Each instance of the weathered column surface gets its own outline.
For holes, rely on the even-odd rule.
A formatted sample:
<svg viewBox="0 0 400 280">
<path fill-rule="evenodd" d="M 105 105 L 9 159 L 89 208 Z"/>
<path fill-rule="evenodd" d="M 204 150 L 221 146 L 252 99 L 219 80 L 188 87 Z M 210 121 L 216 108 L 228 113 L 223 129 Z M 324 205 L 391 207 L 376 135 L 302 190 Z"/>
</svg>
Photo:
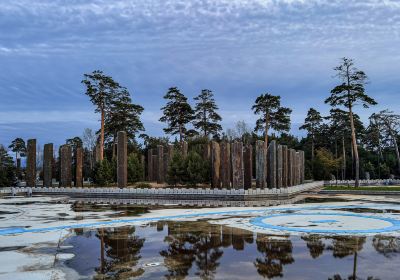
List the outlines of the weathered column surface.
<svg viewBox="0 0 400 280">
<path fill-rule="evenodd" d="M 152 170 L 152 179 L 153 177 L 152 181 L 157 181 L 158 175 L 158 156 L 156 155 L 152 155 L 152 165 L 153 163 Z"/>
<path fill-rule="evenodd" d="M 188 144 L 185 140 L 183 143 L 182 141 L 182 153 L 184 158 L 186 158 L 188 154 Z"/>
<path fill-rule="evenodd" d="M 268 160 L 268 170 L 267 174 L 268 180 L 268 185 L 267 183 L 268 188 L 276 188 L 277 186 L 277 175 L 276 156 L 276 141 L 274 140 L 269 144 L 268 149 L 268 154 L 267 152 Z"/>
<path fill-rule="evenodd" d="M 221 152 L 220 159 L 221 157 L 220 175 L 221 179 L 222 187 L 225 188 L 229 189 L 231 186 L 231 154 L 230 143 L 226 142 L 221 142 L 220 147 L 220 154 Z"/>
<path fill-rule="evenodd" d="M 276 161 L 277 167 L 277 188 L 282 188 L 283 180 L 283 167 L 282 150 L 282 146 L 278 144 L 277 149 Z"/>
<path fill-rule="evenodd" d="M 243 155 L 244 159 L 244 188 L 247 189 L 252 188 L 252 171 L 253 167 L 252 162 L 253 155 L 252 150 L 252 145 L 246 145 L 244 149 Z"/>
<path fill-rule="evenodd" d="M 162 145 L 158 145 L 157 148 L 157 164 L 158 168 L 157 181 L 158 184 L 161 184 L 165 182 L 164 167 L 164 150 Z"/>
<path fill-rule="evenodd" d="M 119 131 L 117 135 L 117 184 L 119 188 L 123 188 L 127 187 L 127 136 L 125 131 Z"/>
<path fill-rule="evenodd" d="M 145 177 L 146 173 L 145 175 L 146 164 L 145 159 L 145 155 L 141 154 L 140 157 L 140 161 L 142 169 L 142 180 L 145 180 L 146 176 Z"/>
<path fill-rule="evenodd" d="M 83 149 L 82 147 L 78 147 L 76 148 L 76 152 L 75 159 L 76 157 L 75 176 L 75 187 L 77 187 L 79 188 L 83 187 Z"/>
<path fill-rule="evenodd" d="M 212 141 L 211 144 L 211 156 L 212 176 L 212 187 L 215 188 L 220 188 L 221 186 L 221 180 L 220 175 L 221 163 L 220 150 L 220 146 L 216 141 Z"/>
<path fill-rule="evenodd" d="M 255 158 L 256 164 L 256 187 L 259 188 L 264 189 L 266 186 L 266 152 L 265 145 L 264 141 L 257 141 L 256 144 L 256 156 L 255 154 L 256 160 Z"/>
<path fill-rule="evenodd" d="M 149 181 L 153 181 L 153 161 L 152 163 L 153 157 L 153 151 L 152 149 L 148 149 L 147 154 L 147 180 Z"/>
<path fill-rule="evenodd" d="M 27 142 L 27 156 L 26 177 L 26 186 L 31 187 L 35 187 L 36 185 L 36 139 L 29 139 Z"/>
<path fill-rule="evenodd" d="M 284 145 L 282 147 L 282 185 L 285 189 L 288 185 L 288 160 L 287 156 L 288 152 L 288 147 Z"/>
<path fill-rule="evenodd" d="M 71 146 L 69 145 L 62 145 L 60 149 L 60 186 L 63 187 L 71 187 L 72 185 L 72 155 Z"/>
<path fill-rule="evenodd" d="M 52 166 L 53 160 L 53 143 L 49 143 L 44 145 L 43 164 L 43 187 L 52 187 L 52 177 L 53 170 Z"/>
<path fill-rule="evenodd" d="M 232 145 L 232 187 L 235 189 L 243 189 L 244 187 L 243 156 L 243 146 L 242 142 L 234 142 Z"/>
</svg>

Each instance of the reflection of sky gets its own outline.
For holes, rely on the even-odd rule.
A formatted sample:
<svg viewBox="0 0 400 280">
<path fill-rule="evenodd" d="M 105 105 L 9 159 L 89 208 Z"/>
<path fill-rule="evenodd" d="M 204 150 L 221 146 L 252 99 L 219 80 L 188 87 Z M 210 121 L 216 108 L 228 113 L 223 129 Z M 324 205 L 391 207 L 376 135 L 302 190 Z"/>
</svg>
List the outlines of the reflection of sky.
<svg viewBox="0 0 400 280">
<path fill-rule="evenodd" d="M 98 128 L 98 119 L 80 83 L 82 74 L 97 69 L 102 69 L 129 89 L 134 101 L 144 106 L 143 120 L 148 134 L 161 135 L 163 125 L 158 122 L 163 95 L 169 86 L 179 86 L 188 97 L 196 96 L 203 87 L 214 90 L 223 118 L 224 128 L 232 127 L 237 120 L 244 120 L 253 127 L 255 119 L 250 108 L 256 96 L 266 91 L 282 95 L 283 104 L 292 108 L 293 133 L 299 135 L 298 126 L 302 122 L 309 107 L 314 106 L 326 114 L 329 109 L 323 102 L 335 82 L 332 69 L 342 56 L 353 57 L 361 69 L 365 70 L 371 81 L 366 90 L 381 104 L 373 110 L 389 108 L 399 112 L 399 54 L 396 48 L 399 44 L 400 4 L 396 1 L 358 1 L 288 0 L 276 1 L 268 0 L 168 1 L 98 0 L 89 1 L 41 0 L 3 0 L 0 4 L 0 143 L 8 143 L 18 135 L 25 138 L 36 137 L 39 143 L 51 142 L 62 143 L 65 139 L 81 134 L 85 127 Z M 372 110 L 361 114 L 364 120 Z"/>
</svg>

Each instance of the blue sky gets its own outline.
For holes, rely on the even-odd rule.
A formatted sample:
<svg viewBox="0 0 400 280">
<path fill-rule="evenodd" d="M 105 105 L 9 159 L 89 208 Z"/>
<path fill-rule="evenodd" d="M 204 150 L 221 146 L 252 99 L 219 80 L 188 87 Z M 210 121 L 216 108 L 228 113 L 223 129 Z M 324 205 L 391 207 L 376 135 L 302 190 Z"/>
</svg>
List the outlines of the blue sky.
<svg viewBox="0 0 400 280">
<path fill-rule="evenodd" d="M 366 91 L 380 103 L 371 110 L 355 109 L 365 121 L 371 112 L 388 108 L 400 114 L 400 1 L 391 1 L 253 0 L 204 0 L 200 1 L 180 0 L 145 0 L 141 1 L 101 0 L 1 0 L 0 8 L 0 143 L 7 144 L 16 137 L 37 138 L 39 143 L 52 142 L 60 145 L 67 138 L 81 135 L 86 126 L 97 130 L 99 116 L 94 113 L 94 108 L 85 95 L 81 82 L 83 74 L 99 68 L 128 88 L 134 101 L 145 108 L 142 118 L 148 134 L 161 136 L 163 124 L 158 122 L 164 102 L 162 97 L 170 86 L 177 86 L 191 99 L 204 88 L 213 90 L 219 106 L 224 128 L 232 127 L 239 119 L 253 126 L 256 119 L 250 109 L 256 97 L 266 92 L 282 96 L 282 104 L 292 108 L 292 133 L 299 135 L 298 126 L 302 122 L 309 107 L 314 107 L 326 114 L 330 108 L 322 103 L 336 82 L 333 70 L 343 56 L 354 58 L 358 67 L 366 72 L 370 80 Z"/>
</svg>

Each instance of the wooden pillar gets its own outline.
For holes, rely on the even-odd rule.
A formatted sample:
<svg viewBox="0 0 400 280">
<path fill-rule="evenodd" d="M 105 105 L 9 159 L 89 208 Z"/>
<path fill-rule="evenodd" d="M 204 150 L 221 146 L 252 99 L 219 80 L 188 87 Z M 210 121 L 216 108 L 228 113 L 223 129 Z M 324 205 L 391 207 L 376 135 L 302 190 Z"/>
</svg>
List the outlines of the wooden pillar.
<svg viewBox="0 0 400 280">
<path fill-rule="evenodd" d="M 253 167 L 252 162 L 253 156 L 252 149 L 252 145 L 246 145 L 244 149 L 243 155 L 244 159 L 244 188 L 247 189 L 252 188 L 252 171 Z"/>
<path fill-rule="evenodd" d="M 242 142 L 234 142 L 232 145 L 232 187 L 235 189 L 243 189 L 244 187 L 243 156 L 243 146 Z"/>
<path fill-rule="evenodd" d="M 259 188 L 264 189 L 266 186 L 266 152 L 265 145 L 264 141 L 257 141 L 256 144 L 256 187 Z"/>
<path fill-rule="evenodd" d="M 300 162 L 300 152 L 297 151 L 296 154 L 296 185 L 299 185 L 300 183 L 300 167 L 301 169 Z"/>
<path fill-rule="evenodd" d="M 182 141 L 182 153 L 184 158 L 186 158 L 188 153 L 188 144 L 185 140 L 183 143 Z"/>
<path fill-rule="evenodd" d="M 288 150 L 287 146 L 283 145 L 282 148 L 282 185 L 285 189 L 288 185 Z"/>
<path fill-rule="evenodd" d="M 300 151 L 301 155 L 301 170 L 300 168 L 301 175 L 301 182 L 299 183 L 303 184 L 305 180 L 305 155 L 304 151 Z"/>
<path fill-rule="evenodd" d="M 27 157 L 26 178 L 26 186 L 31 187 L 35 187 L 36 185 L 36 139 L 29 139 L 27 142 Z"/>
<path fill-rule="evenodd" d="M 221 169 L 220 173 L 222 185 L 223 188 L 230 188 L 231 184 L 231 158 L 230 143 L 226 142 L 222 142 L 220 145 L 221 157 L 220 155 L 221 161 Z"/>
<path fill-rule="evenodd" d="M 152 149 L 148 149 L 147 154 L 147 180 L 149 181 L 153 181 L 153 163 L 152 161 L 153 159 L 152 154 L 153 156 L 153 151 Z"/>
<path fill-rule="evenodd" d="M 117 184 L 119 188 L 123 188 L 127 187 L 127 136 L 125 131 L 119 131 L 117 135 Z"/>
<path fill-rule="evenodd" d="M 211 141 L 211 154 L 212 162 L 211 160 L 212 172 L 212 187 L 215 188 L 220 188 L 221 186 L 221 182 L 220 173 L 221 165 L 220 148 L 219 144 L 215 141 Z"/>
<path fill-rule="evenodd" d="M 83 148 L 81 147 L 77 147 L 76 150 L 76 156 L 75 154 L 76 160 L 75 181 L 75 187 L 79 187 L 79 188 L 83 187 Z"/>
<path fill-rule="evenodd" d="M 69 145 L 62 145 L 60 149 L 60 186 L 63 187 L 71 187 L 72 185 L 72 155 L 71 146 Z"/>
<path fill-rule="evenodd" d="M 157 148 L 157 166 L 158 170 L 157 175 L 157 183 L 160 184 L 164 183 L 165 182 L 164 167 L 164 150 L 162 145 L 158 145 Z"/>
<path fill-rule="evenodd" d="M 50 143 L 44 145 L 43 165 L 43 187 L 52 187 L 52 176 L 53 170 L 52 166 L 53 162 L 53 145 L 54 144 Z"/>
<path fill-rule="evenodd" d="M 282 151 L 282 146 L 280 145 L 278 145 L 277 148 L 276 165 L 277 163 L 277 188 L 282 188 L 283 186 L 283 168 Z"/>
<path fill-rule="evenodd" d="M 141 154 L 140 156 L 140 160 L 143 172 L 142 175 L 142 180 L 145 180 L 146 176 L 145 168 L 146 169 L 145 155 Z"/>
<path fill-rule="evenodd" d="M 156 155 L 152 155 L 152 165 L 153 163 L 152 170 L 152 181 L 157 181 L 158 175 L 158 156 Z"/>
<path fill-rule="evenodd" d="M 295 152 L 296 154 L 295 150 L 291 149 L 290 148 L 289 155 L 290 165 L 289 169 L 290 177 L 290 186 L 294 186 L 295 184 Z"/>
<path fill-rule="evenodd" d="M 276 142 L 277 141 L 273 140 L 268 147 L 268 154 L 267 152 L 268 159 L 267 163 L 268 167 L 267 177 L 268 181 L 267 185 L 269 189 L 278 187 L 277 186 L 277 175 L 276 156 Z"/>
</svg>

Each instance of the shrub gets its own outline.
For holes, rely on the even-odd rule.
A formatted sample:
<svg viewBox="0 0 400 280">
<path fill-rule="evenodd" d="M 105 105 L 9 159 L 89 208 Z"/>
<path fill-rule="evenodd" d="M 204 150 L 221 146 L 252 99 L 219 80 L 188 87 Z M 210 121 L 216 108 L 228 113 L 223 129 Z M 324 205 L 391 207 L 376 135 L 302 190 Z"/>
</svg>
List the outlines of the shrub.
<svg viewBox="0 0 400 280">
<path fill-rule="evenodd" d="M 324 148 L 323 148 L 316 150 L 316 156 L 314 162 L 314 173 L 315 179 L 320 180 L 330 180 L 331 178 L 331 174 L 340 166 L 341 158 L 335 159 L 334 155 L 328 150 Z"/>
<path fill-rule="evenodd" d="M 132 153 L 128 156 L 128 167 L 127 165 L 128 181 L 129 183 L 133 183 L 144 180 L 143 179 L 143 172 L 144 172 L 142 164 L 141 164 L 137 155 L 138 154 Z"/>
<path fill-rule="evenodd" d="M 178 184 L 183 184 L 185 180 L 186 174 L 185 160 L 180 152 L 174 152 L 174 153 L 170 162 L 169 163 L 167 174 L 167 182 L 168 184 L 176 186 Z"/>
<path fill-rule="evenodd" d="M 113 167 L 112 165 L 114 164 L 110 163 L 106 158 L 101 161 L 97 163 L 96 164 L 94 170 L 94 175 L 93 180 L 94 178 L 94 183 L 100 186 L 106 186 L 114 182 L 115 182 L 114 177 Z"/>
<path fill-rule="evenodd" d="M 208 170 L 209 170 L 207 162 L 203 160 L 203 158 L 197 153 L 193 151 L 190 151 L 185 161 L 186 173 L 186 183 L 190 184 L 195 186 L 200 183 L 205 183 L 207 180 Z"/>
</svg>

